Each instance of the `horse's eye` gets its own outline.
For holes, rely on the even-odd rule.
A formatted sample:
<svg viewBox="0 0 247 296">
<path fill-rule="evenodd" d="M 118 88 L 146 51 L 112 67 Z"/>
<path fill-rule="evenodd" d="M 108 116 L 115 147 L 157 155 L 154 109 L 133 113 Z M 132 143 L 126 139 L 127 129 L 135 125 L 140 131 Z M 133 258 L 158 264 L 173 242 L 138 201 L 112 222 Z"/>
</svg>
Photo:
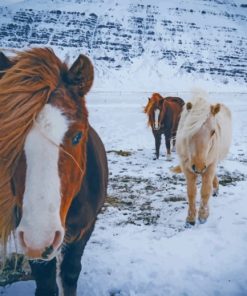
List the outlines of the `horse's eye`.
<svg viewBox="0 0 247 296">
<path fill-rule="evenodd" d="M 80 131 L 81 132 L 77 132 L 75 136 L 73 137 L 72 142 L 73 145 L 77 145 L 80 141 L 83 135 L 84 134 Z"/>
<path fill-rule="evenodd" d="M 215 130 L 212 130 L 211 133 L 211 137 L 215 134 Z"/>
</svg>

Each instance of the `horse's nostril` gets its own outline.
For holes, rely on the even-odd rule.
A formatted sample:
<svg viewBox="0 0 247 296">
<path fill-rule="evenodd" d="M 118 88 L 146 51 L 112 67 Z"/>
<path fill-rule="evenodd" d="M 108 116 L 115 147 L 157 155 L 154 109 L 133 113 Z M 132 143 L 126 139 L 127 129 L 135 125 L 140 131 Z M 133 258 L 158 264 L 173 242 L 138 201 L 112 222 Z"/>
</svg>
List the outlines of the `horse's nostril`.
<svg viewBox="0 0 247 296">
<path fill-rule="evenodd" d="M 49 255 L 51 255 L 53 252 L 55 250 L 61 245 L 63 237 L 62 236 L 62 232 L 60 231 L 56 231 L 55 234 L 53 242 L 50 246 L 46 247 L 41 256 L 42 256 L 43 259 L 48 259 Z"/>
<path fill-rule="evenodd" d="M 22 247 L 26 247 L 26 244 L 24 238 L 24 232 L 23 231 L 19 231 L 18 234 L 19 240 Z"/>
<path fill-rule="evenodd" d="M 196 168 L 194 164 L 192 165 L 192 169 L 195 173 Z"/>
</svg>

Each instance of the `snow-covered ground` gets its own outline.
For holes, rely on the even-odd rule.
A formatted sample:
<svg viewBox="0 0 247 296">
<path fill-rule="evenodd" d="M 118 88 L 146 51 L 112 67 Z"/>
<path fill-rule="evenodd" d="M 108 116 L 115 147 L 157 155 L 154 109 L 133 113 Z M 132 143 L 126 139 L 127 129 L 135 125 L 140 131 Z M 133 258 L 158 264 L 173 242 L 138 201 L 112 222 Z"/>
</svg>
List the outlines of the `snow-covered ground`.
<svg viewBox="0 0 247 296">
<path fill-rule="evenodd" d="M 173 153 L 173 159 L 169 163 L 164 155 L 165 148 L 164 141 L 161 148 L 163 154 L 159 160 L 154 161 L 154 142 L 152 134 L 146 123 L 146 117 L 142 110 L 150 93 L 99 93 L 91 92 L 87 99 L 91 123 L 101 136 L 107 149 L 110 173 L 108 199 L 102 212 L 99 216 L 95 230 L 86 248 L 82 261 L 83 267 L 78 284 L 78 296 L 242 296 L 247 295 L 247 200 L 246 196 L 247 184 L 247 135 L 246 131 L 247 121 L 247 95 L 234 93 L 210 94 L 210 100 L 223 102 L 231 108 L 233 117 L 233 142 L 227 159 L 219 165 L 220 189 L 219 195 L 210 199 L 210 217 L 204 225 L 198 224 L 190 228 L 185 228 L 185 220 L 187 209 L 185 181 L 183 175 L 173 175 L 168 169 L 177 163 L 177 156 Z M 0 289 L 0 295 L 13 296 L 28 296 L 34 294 L 35 285 L 32 281 L 16 283 Z M 187 101 L 190 97 L 190 93 L 178 94 Z M 122 156 L 117 153 L 122 149 L 129 156 Z"/>
<path fill-rule="evenodd" d="M 107 201 L 98 221 L 94 232 L 86 248 L 82 261 L 83 267 L 78 284 L 78 296 L 247 296 L 247 290 L 247 143 L 246 44 L 247 40 L 246 31 L 247 9 L 242 6 L 247 2 L 243 0 L 197 0 L 141 0 L 51 0 L 26 0 L 0 0 L 0 48 L 40 46 L 52 46 L 61 59 L 68 56 L 71 64 L 80 52 L 88 54 L 95 65 L 95 80 L 93 88 L 87 99 L 91 123 L 101 136 L 108 152 L 110 176 Z M 187 211 L 186 188 L 183 175 L 173 175 L 168 168 L 178 163 L 176 153 L 171 161 L 167 161 L 164 155 L 165 147 L 163 140 L 161 159 L 154 161 L 154 140 L 142 110 L 151 91 L 161 91 L 163 95 L 179 95 L 187 101 L 190 97 L 189 91 L 193 85 L 212 91 L 220 91 L 225 93 L 210 93 L 210 100 L 223 102 L 229 106 L 233 115 L 233 142 L 227 159 L 219 165 L 220 194 L 210 200 L 210 215 L 206 224 L 185 228 L 185 219 Z M 34 296 L 35 285 L 33 281 L 15 283 L 4 288 L 0 286 L 0 295 L 11 296 Z M 78 29 L 80 34 L 72 33 Z"/>
</svg>

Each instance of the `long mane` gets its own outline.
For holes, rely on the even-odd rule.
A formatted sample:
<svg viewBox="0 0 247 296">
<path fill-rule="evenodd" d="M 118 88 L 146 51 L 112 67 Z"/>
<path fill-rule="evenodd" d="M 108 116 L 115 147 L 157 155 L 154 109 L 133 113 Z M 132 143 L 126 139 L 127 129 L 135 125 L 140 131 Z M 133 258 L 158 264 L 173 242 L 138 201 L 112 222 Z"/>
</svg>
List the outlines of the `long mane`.
<svg viewBox="0 0 247 296">
<path fill-rule="evenodd" d="M 144 109 L 144 113 L 146 113 L 147 114 L 149 118 L 148 121 L 148 125 L 151 126 L 150 115 L 152 112 L 155 104 L 164 98 L 158 93 L 153 93 L 151 98 L 149 100 L 145 108 Z"/>
<path fill-rule="evenodd" d="M 183 137 L 190 137 L 194 135 L 201 127 L 204 124 L 208 117 L 210 113 L 210 104 L 201 96 L 197 96 L 192 99 L 191 103 L 192 105 L 192 109 L 188 110 L 187 111 L 186 104 L 183 108 L 181 115 L 177 133 L 179 135 L 183 135 Z"/>
<path fill-rule="evenodd" d="M 20 52 L 12 59 L 13 65 L 3 76 L 0 80 L 0 241 L 5 247 L 9 236 L 15 226 L 14 211 L 16 204 L 16 199 L 13 195 L 11 188 L 11 180 L 14 173 L 17 162 L 23 151 L 23 148 L 26 137 L 33 125 L 34 120 L 48 100 L 50 95 L 56 88 L 59 83 L 61 74 L 60 73 L 67 69 L 65 64 L 61 63 L 52 50 L 47 48 L 39 49 L 35 48 L 24 52 Z"/>
</svg>

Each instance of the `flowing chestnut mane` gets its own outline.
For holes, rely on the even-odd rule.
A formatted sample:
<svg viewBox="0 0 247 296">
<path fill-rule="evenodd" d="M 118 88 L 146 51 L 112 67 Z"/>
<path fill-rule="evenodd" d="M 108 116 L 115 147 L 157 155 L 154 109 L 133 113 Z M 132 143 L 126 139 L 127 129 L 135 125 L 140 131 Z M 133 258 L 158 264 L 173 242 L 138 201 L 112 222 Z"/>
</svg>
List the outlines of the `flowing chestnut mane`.
<svg viewBox="0 0 247 296">
<path fill-rule="evenodd" d="M 151 126 L 152 124 L 151 118 L 150 115 L 152 113 L 155 106 L 157 104 L 162 100 L 164 100 L 164 98 L 158 93 L 153 93 L 151 97 L 148 102 L 148 103 L 144 109 L 144 114 L 145 112 L 148 116 L 148 126 Z"/>
</svg>

